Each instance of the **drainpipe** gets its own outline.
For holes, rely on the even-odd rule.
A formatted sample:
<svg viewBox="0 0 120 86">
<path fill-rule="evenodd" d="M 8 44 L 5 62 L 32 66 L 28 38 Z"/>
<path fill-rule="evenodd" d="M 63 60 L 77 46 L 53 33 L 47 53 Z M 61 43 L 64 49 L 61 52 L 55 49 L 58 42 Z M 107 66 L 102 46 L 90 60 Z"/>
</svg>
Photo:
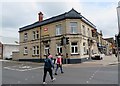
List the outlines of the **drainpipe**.
<svg viewBox="0 0 120 86">
<path fill-rule="evenodd" d="M 40 25 L 40 62 L 42 58 L 42 49 L 41 46 L 42 48 L 41 44 L 42 40 L 41 39 L 41 29 L 42 29 Z"/>
</svg>

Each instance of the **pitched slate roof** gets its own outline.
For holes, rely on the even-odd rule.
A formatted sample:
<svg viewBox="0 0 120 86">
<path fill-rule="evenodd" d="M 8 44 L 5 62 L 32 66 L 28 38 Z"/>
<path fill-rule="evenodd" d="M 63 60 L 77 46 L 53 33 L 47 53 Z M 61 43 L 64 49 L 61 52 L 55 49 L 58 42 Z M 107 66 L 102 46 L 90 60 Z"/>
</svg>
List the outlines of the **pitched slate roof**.
<svg viewBox="0 0 120 86">
<path fill-rule="evenodd" d="M 30 25 L 24 26 L 26 27 L 19 28 L 19 32 L 20 32 L 31 29 L 37 27 L 51 23 L 55 22 L 66 19 L 81 19 L 86 23 L 90 25 L 91 27 L 95 28 L 97 27 L 93 24 L 79 13 L 75 10 L 73 9 L 72 9 L 68 12 L 66 12 L 63 14 L 53 17 L 50 18 L 42 21 L 40 22 L 38 21 Z"/>
</svg>

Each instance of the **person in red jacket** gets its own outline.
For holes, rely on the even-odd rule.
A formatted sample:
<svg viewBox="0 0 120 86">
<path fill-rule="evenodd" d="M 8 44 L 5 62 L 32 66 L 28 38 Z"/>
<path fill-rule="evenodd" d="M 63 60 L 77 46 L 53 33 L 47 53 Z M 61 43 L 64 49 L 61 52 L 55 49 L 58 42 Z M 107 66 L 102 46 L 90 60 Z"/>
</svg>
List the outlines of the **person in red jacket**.
<svg viewBox="0 0 120 86">
<path fill-rule="evenodd" d="M 57 71 L 60 66 L 61 73 L 64 73 L 62 67 L 62 58 L 61 53 L 58 53 L 58 55 L 55 62 L 56 64 L 55 76 L 56 74 L 57 76 Z"/>
</svg>

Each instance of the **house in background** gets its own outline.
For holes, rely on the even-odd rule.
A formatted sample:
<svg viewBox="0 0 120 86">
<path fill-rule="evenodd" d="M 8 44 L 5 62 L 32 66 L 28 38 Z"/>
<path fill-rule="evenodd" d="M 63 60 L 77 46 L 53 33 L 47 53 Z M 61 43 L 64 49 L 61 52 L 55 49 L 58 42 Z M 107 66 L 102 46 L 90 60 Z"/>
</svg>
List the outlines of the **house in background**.
<svg viewBox="0 0 120 86">
<path fill-rule="evenodd" d="M 115 54 L 115 43 L 114 38 L 110 37 L 112 38 L 107 38 L 103 39 L 106 40 L 108 42 L 109 48 L 110 49 L 112 50 L 110 52 L 114 54 Z"/>
<path fill-rule="evenodd" d="M 0 59 L 12 59 L 12 52 L 14 52 L 19 51 L 19 47 L 18 40 L 17 38 L 5 37 L 0 37 Z"/>
</svg>

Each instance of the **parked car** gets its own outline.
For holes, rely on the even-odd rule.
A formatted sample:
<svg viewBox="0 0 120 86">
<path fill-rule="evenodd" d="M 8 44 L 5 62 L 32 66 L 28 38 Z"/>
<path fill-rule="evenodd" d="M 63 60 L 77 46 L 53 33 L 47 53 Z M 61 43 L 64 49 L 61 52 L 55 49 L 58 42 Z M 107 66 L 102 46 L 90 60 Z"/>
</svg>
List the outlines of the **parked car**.
<svg viewBox="0 0 120 86">
<path fill-rule="evenodd" d="M 102 54 L 94 54 L 94 56 L 93 54 L 91 58 L 94 60 L 102 60 L 104 55 Z"/>
<path fill-rule="evenodd" d="M 11 55 L 7 57 L 5 57 L 5 60 L 12 60 L 12 55 Z"/>
</svg>

